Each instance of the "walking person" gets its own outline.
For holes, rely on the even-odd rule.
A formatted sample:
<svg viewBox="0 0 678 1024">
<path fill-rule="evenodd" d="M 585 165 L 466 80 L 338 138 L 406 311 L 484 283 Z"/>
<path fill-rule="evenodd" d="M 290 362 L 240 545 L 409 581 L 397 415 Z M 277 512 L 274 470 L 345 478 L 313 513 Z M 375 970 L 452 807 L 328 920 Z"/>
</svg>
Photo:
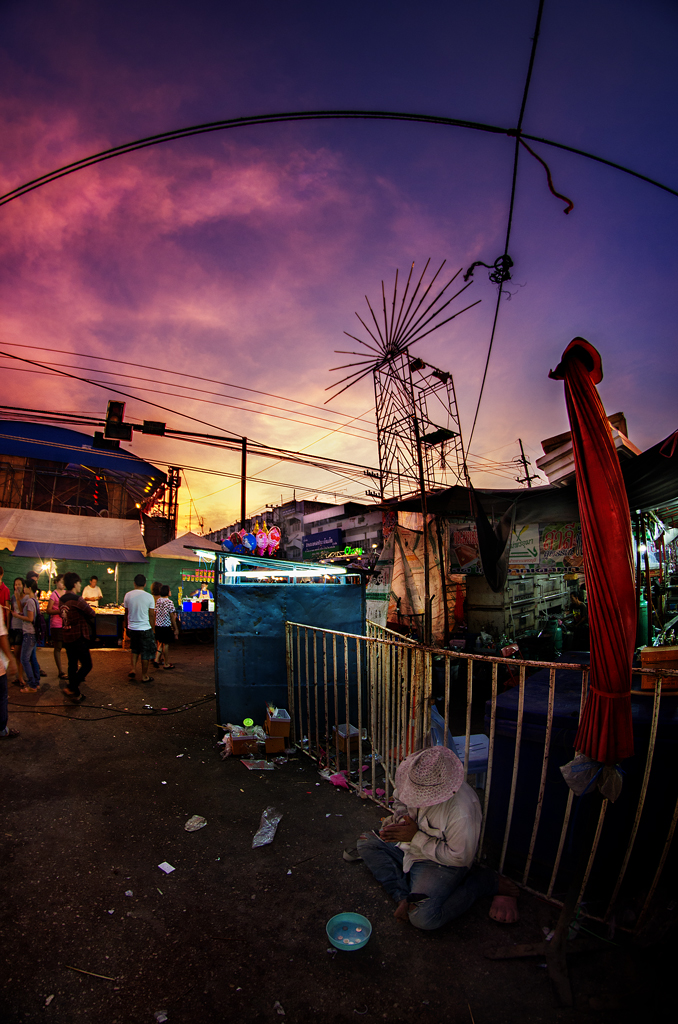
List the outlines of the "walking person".
<svg viewBox="0 0 678 1024">
<path fill-rule="evenodd" d="M 85 698 L 79 688 L 93 667 L 89 643 L 96 612 L 79 596 L 82 584 L 78 574 L 71 572 L 65 574 L 63 582 L 66 589 L 59 602 L 63 632 L 62 636 L 68 662 L 68 687 L 63 689 L 63 694 L 74 703 L 81 703 Z"/>
<path fill-rule="evenodd" d="M 13 593 L 10 604 L 11 610 L 11 615 L 9 636 L 11 652 L 15 659 L 16 677 L 14 684 L 21 687 L 26 686 L 23 671 L 20 659 L 23 636 L 23 622 L 18 616 L 21 610 L 24 587 L 24 582 L 22 578 L 15 578 L 13 586 Z"/>
<path fill-rule="evenodd" d="M 174 604 L 171 598 L 171 593 L 168 585 L 163 585 L 160 590 L 160 595 L 156 601 L 155 612 L 155 635 L 158 649 L 154 663 L 156 669 L 160 667 L 159 661 L 161 653 L 164 658 L 164 670 L 174 669 L 175 665 L 170 662 L 170 655 L 169 644 L 174 640 L 178 640 L 178 627 Z"/>
<path fill-rule="evenodd" d="M 9 607 L 11 599 L 11 595 L 8 587 L 4 582 L 4 568 L 0 565 L 0 605 L 3 609 L 5 617 L 5 622 L 9 621 L 7 617 L 10 613 Z"/>
<path fill-rule="evenodd" d="M 31 584 L 33 580 L 27 578 L 23 583 L 19 609 L 14 612 L 14 618 L 21 621 L 22 639 L 20 657 L 23 674 L 23 683 L 20 692 L 25 693 L 38 693 L 40 686 L 40 669 L 36 673 L 34 669 L 36 639 L 34 622 L 39 611 L 39 607 L 34 599 Z M 17 591 L 15 586 L 15 596 Z"/>
<path fill-rule="evenodd" d="M 29 574 L 26 579 L 26 586 L 29 590 L 35 604 L 35 616 L 33 622 L 35 634 L 35 644 L 31 653 L 31 664 L 35 678 L 38 679 L 47 675 L 46 671 L 41 669 L 37 656 L 37 650 L 38 646 L 44 646 L 46 629 L 45 628 L 45 622 L 40 609 L 38 595 L 38 579 L 37 574 Z"/>
<path fill-rule="evenodd" d="M 152 594 L 146 592 L 146 576 L 139 574 L 134 577 L 134 590 L 127 592 L 124 598 L 125 618 L 124 625 L 130 640 L 133 662 L 133 669 L 127 677 L 131 680 L 136 680 L 136 670 L 139 660 L 141 660 L 142 682 L 152 682 L 153 678 L 148 675 L 149 662 L 154 659 L 156 648 L 154 633 L 155 619 L 155 602 Z"/>
<path fill-rule="evenodd" d="M 164 662 L 163 647 L 162 643 L 158 639 L 156 633 L 156 650 L 153 659 L 153 664 L 157 669 Z M 153 581 L 150 586 L 150 592 L 154 599 L 154 602 L 157 608 L 158 597 L 160 597 L 161 585 L 159 581 Z"/>
<path fill-rule="evenodd" d="M 64 680 L 68 678 L 68 674 L 63 671 L 61 659 L 63 646 L 63 622 L 60 612 L 60 600 L 66 591 L 64 584 L 64 574 L 59 574 L 56 579 L 55 588 L 52 592 L 48 604 L 48 613 L 50 617 L 50 635 L 53 645 L 53 653 L 59 679 Z"/>
<path fill-rule="evenodd" d="M 18 731 L 8 727 L 8 689 L 7 670 L 10 665 L 16 671 L 16 665 L 10 648 L 7 629 L 5 622 L 4 601 L 0 606 L 0 740 L 15 738 L 20 735 Z"/>
</svg>

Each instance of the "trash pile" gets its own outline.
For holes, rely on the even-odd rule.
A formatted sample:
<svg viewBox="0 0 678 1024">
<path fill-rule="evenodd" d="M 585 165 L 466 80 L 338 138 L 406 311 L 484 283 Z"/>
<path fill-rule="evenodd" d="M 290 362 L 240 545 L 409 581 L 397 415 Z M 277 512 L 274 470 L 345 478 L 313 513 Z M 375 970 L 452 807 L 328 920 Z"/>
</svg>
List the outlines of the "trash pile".
<svg viewBox="0 0 678 1024">
<path fill-rule="evenodd" d="M 224 735 L 217 743 L 222 747 L 221 759 L 231 756 L 248 757 L 274 754 L 279 755 L 295 753 L 289 746 L 291 720 L 287 710 L 266 704 L 266 716 L 263 727 L 255 724 L 252 718 L 245 718 L 242 725 L 228 723 L 222 726 Z"/>
</svg>

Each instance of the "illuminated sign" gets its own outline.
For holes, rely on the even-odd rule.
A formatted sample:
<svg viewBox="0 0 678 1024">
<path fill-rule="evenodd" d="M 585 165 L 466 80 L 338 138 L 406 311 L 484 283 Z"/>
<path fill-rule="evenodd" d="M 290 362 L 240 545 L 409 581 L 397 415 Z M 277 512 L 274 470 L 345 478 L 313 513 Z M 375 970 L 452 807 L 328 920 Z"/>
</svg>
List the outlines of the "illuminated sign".
<svg viewBox="0 0 678 1024">
<path fill-rule="evenodd" d="M 181 582 L 202 583 L 214 583 L 215 579 L 215 571 L 206 569 L 197 569 L 193 570 L 181 570 Z"/>
<path fill-rule="evenodd" d="M 340 545 L 342 538 L 340 529 L 334 529 L 321 533 L 304 536 L 302 541 L 304 553 L 316 552 L 335 549 Z"/>
</svg>

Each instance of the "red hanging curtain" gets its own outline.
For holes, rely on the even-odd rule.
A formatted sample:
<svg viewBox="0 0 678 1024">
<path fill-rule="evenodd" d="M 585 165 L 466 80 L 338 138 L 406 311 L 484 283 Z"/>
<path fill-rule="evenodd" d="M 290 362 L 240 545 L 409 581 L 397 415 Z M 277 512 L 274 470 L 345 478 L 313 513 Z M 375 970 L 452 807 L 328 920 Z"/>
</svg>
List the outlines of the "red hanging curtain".
<svg viewBox="0 0 678 1024">
<path fill-rule="evenodd" d="M 581 722 L 575 740 L 575 749 L 604 764 L 613 764 L 634 754 L 630 697 L 631 668 L 636 632 L 634 569 L 629 506 L 618 457 L 613 444 L 610 426 L 596 386 L 603 378 L 601 357 L 595 348 L 582 338 L 576 338 L 565 348 L 560 365 L 548 376 L 564 380 L 566 401 L 571 430 L 581 525 L 590 632 L 590 686 Z"/>
</svg>

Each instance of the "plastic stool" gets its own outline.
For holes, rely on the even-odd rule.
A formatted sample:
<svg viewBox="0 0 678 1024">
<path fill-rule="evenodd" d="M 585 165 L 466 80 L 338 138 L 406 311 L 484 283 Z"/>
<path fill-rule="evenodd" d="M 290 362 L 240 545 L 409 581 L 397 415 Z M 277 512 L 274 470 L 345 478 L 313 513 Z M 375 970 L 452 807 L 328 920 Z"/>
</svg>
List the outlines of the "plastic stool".
<svg viewBox="0 0 678 1024">
<path fill-rule="evenodd" d="M 467 767 L 467 775 L 474 775 L 476 779 L 476 787 L 484 789 L 485 785 L 489 754 L 489 738 L 484 734 L 474 734 L 469 737 L 469 763 Z M 465 756 L 465 747 L 466 739 L 465 735 L 452 737 L 457 754 L 463 765 Z"/>
</svg>

